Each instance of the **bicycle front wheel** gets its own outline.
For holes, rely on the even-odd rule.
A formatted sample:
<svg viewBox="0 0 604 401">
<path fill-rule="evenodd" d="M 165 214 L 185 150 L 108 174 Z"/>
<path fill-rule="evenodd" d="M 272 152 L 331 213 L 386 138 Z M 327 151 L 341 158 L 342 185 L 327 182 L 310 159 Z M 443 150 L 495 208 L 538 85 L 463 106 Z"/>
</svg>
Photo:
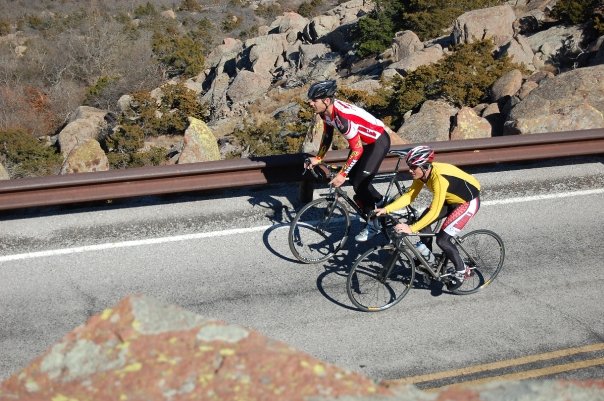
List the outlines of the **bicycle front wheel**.
<svg viewBox="0 0 604 401">
<path fill-rule="evenodd" d="M 461 286 L 452 292 L 459 294 L 468 294 L 473 293 L 491 284 L 502 269 L 505 256 L 505 249 L 502 239 L 494 232 L 487 230 L 475 230 L 463 236 L 459 239 L 460 245 L 458 248 L 464 262 L 471 270 L 470 276 L 465 278 Z"/>
<path fill-rule="evenodd" d="M 351 224 L 350 216 L 347 209 L 337 200 L 324 198 L 315 200 L 307 204 L 299 211 L 291 224 L 288 236 L 289 247 L 293 255 L 300 261 L 304 263 L 319 263 L 327 260 L 339 251 L 344 245 L 348 237 Z"/>
<path fill-rule="evenodd" d="M 381 311 L 389 308 L 398 303 L 408 292 L 412 287 L 415 274 L 415 266 L 412 258 L 407 253 L 399 251 L 395 246 L 389 244 L 384 246 L 373 248 L 367 251 L 356 260 L 347 278 L 347 293 L 352 303 L 362 311 Z"/>
</svg>

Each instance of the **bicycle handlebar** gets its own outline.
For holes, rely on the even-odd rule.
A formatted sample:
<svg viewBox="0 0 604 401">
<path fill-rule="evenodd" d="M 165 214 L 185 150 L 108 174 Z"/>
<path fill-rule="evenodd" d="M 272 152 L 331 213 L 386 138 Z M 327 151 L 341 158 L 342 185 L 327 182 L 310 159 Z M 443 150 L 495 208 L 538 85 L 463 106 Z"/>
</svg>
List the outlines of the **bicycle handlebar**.
<svg viewBox="0 0 604 401">
<path fill-rule="evenodd" d="M 317 173 L 315 171 L 313 166 L 309 168 L 310 164 L 310 158 L 305 158 L 304 163 L 304 170 L 302 174 L 303 175 L 304 175 L 308 172 L 310 172 L 313 176 L 314 178 L 318 179 L 319 177 Z"/>
<path fill-rule="evenodd" d="M 306 166 L 310 166 L 310 158 L 306 157 L 304 161 L 305 167 L 303 174 L 303 175 L 308 171 L 317 179 L 321 178 L 319 174 L 315 171 L 315 167 L 322 168 L 318 165 L 312 166 L 309 168 Z M 340 167 L 333 165 L 322 163 L 326 168 L 327 170 L 327 175 L 330 180 L 340 171 Z"/>
</svg>

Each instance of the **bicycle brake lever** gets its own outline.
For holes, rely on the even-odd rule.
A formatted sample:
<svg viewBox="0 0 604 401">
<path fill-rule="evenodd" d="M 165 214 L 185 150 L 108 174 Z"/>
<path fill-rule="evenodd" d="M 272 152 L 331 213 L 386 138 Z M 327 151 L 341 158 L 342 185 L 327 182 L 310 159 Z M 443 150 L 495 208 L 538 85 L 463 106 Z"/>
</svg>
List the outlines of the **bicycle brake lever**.
<svg viewBox="0 0 604 401">
<path fill-rule="evenodd" d="M 318 174 L 314 171 L 314 167 L 312 166 L 308 166 L 311 168 L 307 168 L 305 162 L 304 170 L 302 174 L 303 175 L 304 175 L 308 172 L 310 172 L 313 176 L 315 178 L 319 178 Z"/>
</svg>

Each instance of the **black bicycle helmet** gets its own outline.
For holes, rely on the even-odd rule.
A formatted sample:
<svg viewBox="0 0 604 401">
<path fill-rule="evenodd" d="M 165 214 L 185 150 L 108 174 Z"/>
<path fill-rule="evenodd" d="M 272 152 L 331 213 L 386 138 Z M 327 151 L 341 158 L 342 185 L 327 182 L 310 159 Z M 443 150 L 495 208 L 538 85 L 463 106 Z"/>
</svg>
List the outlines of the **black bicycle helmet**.
<svg viewBox="0 0 604 401">
<path fill-rule="evenodd" d="M 424 168 L 428 167 L 432 163 L 434 159 L 434 150 L 427 146 L 416 146 L 409 151 L 406 157 L 406 162 L 408 166 L 416 166 Z"/>
<path fill-rule="evenodd" d="M 308 98 L 311 100 L 326 98 L 330 98 L 334 96 L 337 89 L 337 85 L 335 80 L 326 80 L 324 81 L 316 82 L 309 88 L 308 93 Z"/>
</svg>

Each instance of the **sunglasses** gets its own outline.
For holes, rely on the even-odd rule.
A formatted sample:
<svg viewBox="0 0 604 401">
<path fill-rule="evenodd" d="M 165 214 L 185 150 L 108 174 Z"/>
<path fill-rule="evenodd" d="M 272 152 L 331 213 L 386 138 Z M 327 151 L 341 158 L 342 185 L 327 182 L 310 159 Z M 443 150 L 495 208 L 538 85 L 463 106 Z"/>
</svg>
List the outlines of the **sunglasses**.
<svg viewBox="0 0 604 401">
<path fill-rule="evenodd" d="M 408 165 L 408 168 L 411 170 L 415 170 L 419 168 L 420 168 L 420 166 L 414 165 L 410 165 L 412 164 Z"/>
</svg>

